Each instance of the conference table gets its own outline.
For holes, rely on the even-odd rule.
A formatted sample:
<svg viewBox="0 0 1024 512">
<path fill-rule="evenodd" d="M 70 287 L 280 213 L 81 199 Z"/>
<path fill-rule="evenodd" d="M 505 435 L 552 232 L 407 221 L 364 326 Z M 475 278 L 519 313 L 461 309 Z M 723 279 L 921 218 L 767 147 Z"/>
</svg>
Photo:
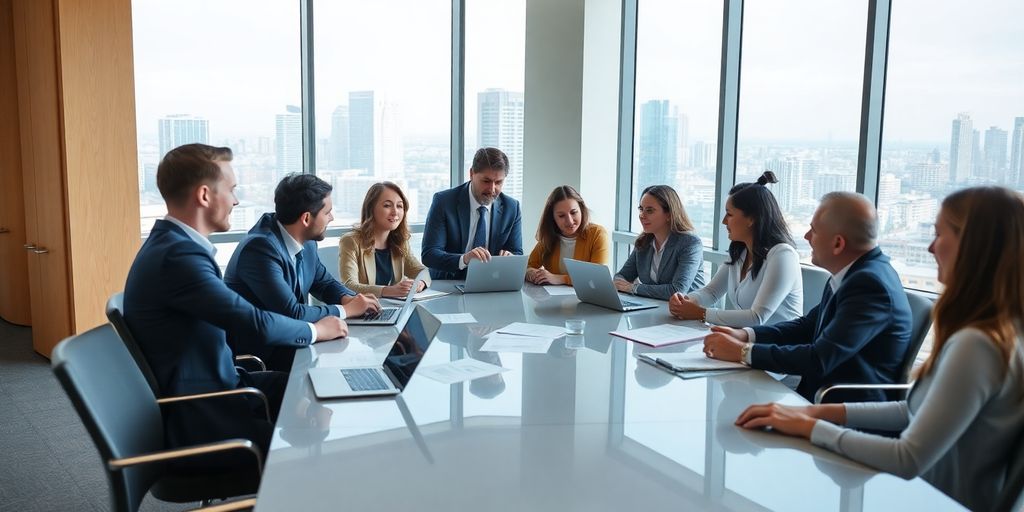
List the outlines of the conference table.
<svg viewBox="0 0 1024 512">
<path fill-rule="evenodd" d="M 662 300 L 656 308 L 624 314 L 578 301 L 575 295 L 551 294 L 546 288 L 527 284 L 521 291 L 464 295 L 456 293 L 416 303 L 434 314 L 471 313 L 476 323 L 443 323 L 419 368 L 470 358 L 501 366 L 508 371 L 467 382 L 446 385 L 416 372 L 397 399 L 317 400 L 307 373 L 312 367 L 380 366 L 398 335 L 396 327 L 352 327 L 348 339 L 319 343 L 297 352 L 262 478 L 256 510 L 394 510 L 398 511 L 527 510 L 778 510 L 787 511 L 962 510 L 958 504 L 920 479 L 906 480 L 874 470 L 797 439 L 768 432 L 743 430 L 732 423 L 745 406 L 758 403 L 806 404 L 805 400 L 766 372 L 755 370 L 733 372 L 702 378 L 682 379 L 636 359 L 637 353 L 682 351 L 685 345 L 652 348 L 612 336 L 609 332 L 674 322 Z M 483 336 L 516 321 L 564 327 L 566 318 L 586 320 L 584 334 L 557 338 L 546 353 L 482 352 Z M 439 281 L 431 288 L 451 292 L 455 282 Z"/>
</svg>

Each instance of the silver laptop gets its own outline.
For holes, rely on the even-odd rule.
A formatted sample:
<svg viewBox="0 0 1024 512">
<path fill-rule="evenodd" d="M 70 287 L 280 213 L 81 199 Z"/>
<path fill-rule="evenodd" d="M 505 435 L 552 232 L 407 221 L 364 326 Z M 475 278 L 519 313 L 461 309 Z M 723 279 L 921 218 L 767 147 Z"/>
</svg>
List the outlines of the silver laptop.
<svg viewBox="0 0 1024 512">
<path fill-rule="evenodd" d="M 354 367 L 350 368 L 328 367 L 311 368 L 309 372 L 315 395 L 320 399 L 335 398 L 385 396 L 397 395 L 405 388 L 440 328 L 441 322 L 421 306 L 416 306 L 409 316 L 381 367 Z"/>
<path fill-rule="evenodd" d="M 606 266 L 598 264 L 563 258 L 563 262 L 572 280 L 577 297 L 580 301 L 600 306 L 622 312 L 634 311 L 659 307 L 655 304 L 647 304 L 631 300 L 621 295 L 615 287 L 610 272 Z"/>
<path fill-rule="evenodd" d="M 402 312 L 411 306 L 420 282 L 424 280 L 429 274 L 425 268 L 416 278 L 404 302 L 398 306 L 388 306 L 382 305 L 379 311 L 372 313 L 367 313 L 363 316 L 346 319 L 347 325 L 358 325 L 362 326 L 373 325 L 383 325 L 385 326 L 397 324 Z"/>
<path fill-rule="evenodd" d="M 467 272 L 467 277 L 464 285 L 454 285 L 458 290 L 465 293 L 519 291 L 523 287 L 527 265 L 527 255 L 510 255 L 508 256 L 494 256 L 487 262 L 475 259 L 470 261 Z"/>
</svg>

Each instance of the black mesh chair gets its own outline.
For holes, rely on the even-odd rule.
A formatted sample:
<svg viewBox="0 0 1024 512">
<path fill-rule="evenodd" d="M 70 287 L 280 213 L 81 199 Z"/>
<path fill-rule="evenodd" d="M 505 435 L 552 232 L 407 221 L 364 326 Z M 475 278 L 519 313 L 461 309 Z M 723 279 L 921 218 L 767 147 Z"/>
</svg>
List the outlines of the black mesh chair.
<svg viewBox="0 0 1024 512">
<path fill-rule="evenodd" d="M 256 395 L 265 399 L 259 390 L 247 388 L 198 395 L 157 399 L 126 347 L 110 324 L 105 324 L 60 342 L 51 355 L 53 370 L 98 449 L 111 487 L 112 509 L 118 512 L 135 512 L 148 491 L 161 500 L 179 503 L 208 501 L 214 499 L 254 494 L 258 488 L 262 466 L 261 453 L 251 440 L 232 439 L 184 448 L 168 449 L 165 443 L 161 405 L 189 400 L 200 400 L 223 396 Z M 212 456 L 229 456 L 240 465 L 207 469 L 200 465 Z M 199 464 L 202 470 L 175 470 L 171 464 L 186 461 Z M 217 466 L 222 466 L 223 459 L 218 458 Z"/>
<path fill-rule="evenodd" d="M 911 387 L 910 378 L 917 355 L 931 326 L 931 312 L 934 303 L 930 297 L 914 292 L 906 291 L 912 314 L 912 330 L 909 346 L 900 367 L 899 382 L 894 384 L 838 384 L 821 388 L 816 393 L 814 402 L 819 405 L 829 392 L 840 390 L 858 390 L 881 389 L 887 391 L 890 400 L 900 400 L 905 399 Z"/>
</svg>

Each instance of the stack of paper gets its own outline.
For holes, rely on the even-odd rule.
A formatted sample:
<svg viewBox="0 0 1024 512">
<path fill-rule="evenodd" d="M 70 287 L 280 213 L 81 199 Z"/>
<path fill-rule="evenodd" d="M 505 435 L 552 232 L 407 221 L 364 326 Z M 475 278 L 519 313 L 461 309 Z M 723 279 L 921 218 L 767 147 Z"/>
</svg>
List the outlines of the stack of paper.
<svg viewBox="0 0 1024 512">
<path fill-rule="evenodd" d="M 646 354 L 641 354 L 637 357 L 646 362 L 657 365 L 673 372 L 683 372 L 733 370 L 750 368 L 741 363 L 717 360 L 707 357 L 702 350 L 690 350 L 680 353 Z"/>
<path fill-rule="evenodd" d="M 697 329 L 689 327 L 671 324 L 664 324 L 625 331 L 613 331 L 609 334 L 654 347 L 658 347 L 673 344 L 702 339 L 711 332 L 705 329 Z"/>
<path fill-rule="evenodd" d="M 484 337 L 487 341 L 481 346 L 480 351 L 499 352 L 538 353 L 546 353 L 555 339 L 565 335 L 563 328 L 544 325 L 515 322 L 488 334 Z"/>
</svg>

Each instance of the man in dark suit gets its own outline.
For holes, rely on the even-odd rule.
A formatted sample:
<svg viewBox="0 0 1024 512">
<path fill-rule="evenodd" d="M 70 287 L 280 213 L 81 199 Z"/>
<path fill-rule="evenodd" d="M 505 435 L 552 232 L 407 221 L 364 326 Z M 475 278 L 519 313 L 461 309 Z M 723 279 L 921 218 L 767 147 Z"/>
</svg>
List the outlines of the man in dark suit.
<svg viewBox="0 0 1024 512">
<path fill-rule="evenodd" d="M 156 378 L 161 396 L 170 396 L 222 391 L 248 386 L 257 387 L 268 396 L 271 416 L 277 415 L 287 376 L 279 372 L 239 372 L 234 366 L 232 353 L 225 340 L 227 331 L 265 345 L 298 347 L 347 335 L 347 327 L 342 319 L 330 316 L 313 323 L 297 320 L 258 309 L 225 285 L 213 256 L 216 249 L 207 238 L 213 232 L 228 231 L 230 214 L 237 201 L 233 191 L 236 184 L 230 149 L 191 143 L 171 150 L 158 165 L 157 184 L 169 210 L 165 219 L 157 221 L 140 250 L 128 274 L 124 296 L 125 320 Z M 272 426 L 265 419 L 262 402 L 235 399 L 193 400 L 180 406 L 165 408 L 165 430 L 170 446 L 190 445 L 237 437 L 249 438 L 267 450 Z"/>
<path fill-rule="evenodd" d="M 519 201 L 500 193 L 509 169 L 509 159 L 500 149 L 487 147 L 477 150 L 470 168 L 470 181 L 461 185 L 434 195 L 425 223 L 421 257 L 433 279 L 466 279 L 466 267 L 473 258 L 488 262 L 492 255 L 522 255 L 521 211 Z"/>
<path fill-rule="evenodd" d="M 380 306 L 376 298 L 355 293 L 333 277 L 319 259 L 316 242 L 323 241 L 328 224 L 333 221 L 331 192 L 332 186 L 316 176 L 305 174 L 294 174 L 285 177 L 275 189 L 275 213 L 265 213 L 237 247 L 225 271 L 224 280 L 226 285 L 258 308 L 308 322 L 315 322 L 329 315 L 345 318 L 355 317 L 379 310 Z M 271 370 L 290 371 L 294 347 L 268 347 L 249 338 L 237 336 L 229 332 L 229 343 L 237 354 L 252 354 L 262 358 Z M 327 305 L 319 306 L 306 304 L 310 294 Z"/>
<path fill-rule="evenodd" d="M 803 317 L 772 325 L 741 329 L 713 327 L 714 332 L 705 339 L 704 350 L 708 356 L 723 360 L 743 362 L 754 368 L 802 376 L 797 391 L 810 401 L 820 387 L 839 383 L 878 384 L 894 383 L 899 378 L 901 365 L 909 345 L 912 327 L 912 314 L 899 277 L 877 245 L 878 224 L 875 209 L 869 200 L 862 195 L 848 192 L 833 192 L 823 196 L 805 237 L 812 249 L 812 263 L 829 271 L 832 275 L 819 304 Z M 883 390 L 829 393 L 829 401 L 866 400 L 886 400 Z"/>
</svg>

